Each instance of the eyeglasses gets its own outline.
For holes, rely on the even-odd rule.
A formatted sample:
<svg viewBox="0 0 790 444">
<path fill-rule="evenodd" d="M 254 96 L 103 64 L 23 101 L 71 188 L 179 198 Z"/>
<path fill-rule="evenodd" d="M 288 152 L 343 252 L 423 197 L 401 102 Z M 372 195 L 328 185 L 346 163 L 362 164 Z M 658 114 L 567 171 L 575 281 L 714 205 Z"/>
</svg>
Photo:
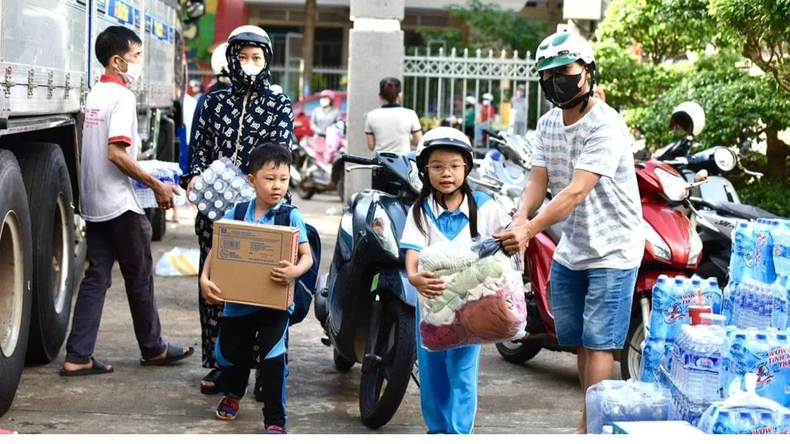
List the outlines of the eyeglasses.
<svg viewBox="0 0 790 444">
<path fill-rule="evenodd" d="M 465 170 L 466 164 L 464 163 L 455 163 L 448 166 L 443 164 L 438 163 L 434 163 L 427 166 L 429 171 L 434 174 L 441 174 L 447 169 L 449 169 L 451 173 L 456 174 L 463 172 Z"/>
</svg>

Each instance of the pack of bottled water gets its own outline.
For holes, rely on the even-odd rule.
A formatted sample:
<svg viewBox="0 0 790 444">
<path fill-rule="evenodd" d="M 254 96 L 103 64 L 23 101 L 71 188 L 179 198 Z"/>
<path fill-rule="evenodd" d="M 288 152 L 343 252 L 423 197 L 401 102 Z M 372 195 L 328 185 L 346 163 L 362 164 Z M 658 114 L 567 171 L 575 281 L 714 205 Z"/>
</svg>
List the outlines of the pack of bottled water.
<svg viewBox="0 0 790 444">
<path fill-rule="evenodd" d="M 671 396 L 668 415 L 668 419 L 672 421 L 684 421 L 694 426 L 698 425 L 702 416 L 710 405 L 710 402 L 696 402 L 690 399 L 679 390 L 670 384 L 669 388 Z"/>
<path fill-rule="evenodd" d="M 587 424 L 588 433 L 601 434 L 604 426 L 612 426 L 614 422 L 623 421 L 667 421 L 669 414 L 670 393 L 667 388 L 659 384 L 638 381 L 604 380 L 590 387 L 586 392 Z"/>
<path fill-rule="evenodd" d="M 733 246 L 730 267 L 730 279 L 740 283 L 746 278 L 751 278 L 771 285 L 776 279 L 778 275 L 790 275 L 790 221 L 782 220 L 759 219 L 754 223 L 740 222 L 733 233 Z"/>
<path fill-rule="evenodd" d="M 213 221 L 220 219 L 235 203 L 250 201 L 255 195 L 254 189 L 249 185 L 246 175 L 227 158 L 220 158 L 212 163 L 195 181 L 187 197 L 189 201 L 196 205 L 199 211 Z"/>
<path fill-rule="evenodd" d="M 746 389 L 734 391 L 726 400 L 714 403 L 706 411 L 700 420 L 698 428 L 706 433 L 713 434 L 790 434 L 790 410 L 771 400 L 758 395 L 755 391 L 757 376 L 753 374 L 748 374 L 745 381 Z"/>
<path fill-rule="evenodd" d="M 721 352 L 725 339 L 725 328 L 718 326 L 697 325 L 697 326 L 684 325 L 674 343 L 670 378 L 675 388 L 693 403 L 711 403 L 720 399 L 719 388 L 721 365 Z"/>
<path fill-rule="evenodd" d="M 756 328 L 760 329 L 772 327 L 786 328 L 786 315 L 787 309 L 786 304 L 782 304 L 777 300 L 782 298 L 782 289 L 778 283 L 771 285 L 749 278 L 744 278 L 743 282 L 733 282 L 732 289 L 727 296 L 732 298 L 730 320 L 730 324 L 740 328 Z M 775 308 L 777 309 L 777 317 L 773 316 Z M 783 300 L 786 301 L 786 293 Z"/>
<path fill-rule="evenodd" d="M 652 291 L 652 307 L 649 323 L 648 334 L 643 351 L 643 357 L 641 366 L 640 379 L 645 382 L 660 382 L 662 378 L 660 367 L 662 361 L 666 362 L 666 369 L 671 371 L 671 360 L 666 360 L 683 325 L 689 325 L 691 320 L 689 312 L 689 306 L 702 306 L 711 307 L 712 312 L 719 313 L 723 303 L 722 293 L 715 278 L 704 280 L 697 277 L 689 279 L 683 276 L 673 278 L 663 275 L 659 278 Z"/>
<path fill-rule="evenodd" d="M 177 185 L 182 172 L 178 163 L 155 160 L 147 160 L 137 162 L 141 168 L 163 183 L 173 186 Z M 158 206 L 154 191 L 145 184 L 136 180 L 132 180 L 133 188 L 139 204 L 143 208 L 157 208 Z M 183 205 L 185 201 L 183 193 L 175 195 L 175 201 L 177 205 Z"/>
<path fill-rule="evenodd" d="M 727 332 L 722 355 L 722 369 L 720 377 L 720 393 L 727 394 L 732 387 L 744 389 L 745 376 L 750 373 L 756 374 L 756 385 L 755 390 L 758 395 L 776 402 L 786 407 L 790 407 L 790 331 L 772 328 L 764 329 L 740 329 L 731 326 L 727 328 Z"/>
</svg>

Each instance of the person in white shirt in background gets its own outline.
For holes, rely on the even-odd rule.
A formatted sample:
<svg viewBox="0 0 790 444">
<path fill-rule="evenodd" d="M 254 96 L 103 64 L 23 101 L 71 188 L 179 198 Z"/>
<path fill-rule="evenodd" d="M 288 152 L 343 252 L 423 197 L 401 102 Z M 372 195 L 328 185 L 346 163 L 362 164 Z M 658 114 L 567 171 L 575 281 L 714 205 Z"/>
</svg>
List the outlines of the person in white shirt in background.
<svg viewBox="0 0 790 444">
<path fill-rule="evenodd" d="M 402 107 L 400 103 L 402 99 L 402 84 L 397 78 L 387 77 L 380 81 L 380 88 L 379 97 L 383 106 L 372 111 L 366 116 L 365 129 L 368 148 L 376 153 L 385 152 L 400 154 L 405 154 L 418 144 L 422 136 L 421 124 L 417 115 L 413 110 Z M 374 171 L 373 176 L 373 188 L 379 190 L 392 193 L 392 186 L 386 183 L 383 176 Z"/>
</svg>

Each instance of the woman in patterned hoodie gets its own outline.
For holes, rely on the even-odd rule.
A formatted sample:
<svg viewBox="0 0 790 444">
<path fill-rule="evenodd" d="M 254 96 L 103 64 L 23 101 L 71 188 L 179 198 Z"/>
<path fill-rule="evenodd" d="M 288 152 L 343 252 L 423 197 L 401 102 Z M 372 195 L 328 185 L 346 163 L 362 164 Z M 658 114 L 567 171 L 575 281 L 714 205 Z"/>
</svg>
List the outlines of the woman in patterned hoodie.
<svg viewBox="0 0 790 444">
<path fill-rule="evenodd" d="M 181 185 L 190 191 L 195 178 L 201 174 L 214 161 L 223 157 L 229 158 L 246 174 L 250 152 L 255 146 L 269 141 L 288 146 L 291 140 L 293 127 L 293 114 L 290 99 L 282 93 L 275 93 L 270 88 L 271 73 L 269 69 L 273 58 L 271 41 L 267 33 L 257 26 L 245 25 L 234 30 L 229 37 L 226 54 L 232 86 L 230 90 L 218 90 L 207 95 L 197 124 L 188 173 L 181 178 Z M 220 392 L 220 374 L 214 354 L 214 349 L 223 309 L 222 305 L 208 305 L 198 294 L 202 339 L 202 359 L 203 367 L 212 369 L 201 382 L 201 392 L 208 394 Z M 205 215 L 198 213 L 195 228 L 201 252 L 200 261 L 200 274 L 212 242 L 213 224 Z"/>
</svg>

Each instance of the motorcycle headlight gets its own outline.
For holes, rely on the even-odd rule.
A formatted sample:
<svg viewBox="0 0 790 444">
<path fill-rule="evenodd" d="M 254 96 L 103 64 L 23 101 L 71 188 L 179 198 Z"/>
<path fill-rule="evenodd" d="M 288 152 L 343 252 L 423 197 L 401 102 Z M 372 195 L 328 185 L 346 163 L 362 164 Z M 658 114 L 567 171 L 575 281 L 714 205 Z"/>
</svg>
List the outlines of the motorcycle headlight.
<svg viewBox="0 0 790 444">
<path fill-rule="evenodd" d="M 687 183 L 684 179 L 665 170 L 658 168 L 654 170 L 661 184 L 663 192 L 669 200 L 677 202 L 682 201 L 687 197 L 688 190 Z"/>
<path fill-rule="evenodd" d="M 391 221 L 384 208 L 377 204 L 371 225 L 374 232 L 385 250 L 397 258 L 399 254 L 398 249 L 398 243 L 394 233 Z"/>
<path fill-rule="evenodd" d="M 734 153 L 730 150 L 726 148 L 719 148 L 714 151 L 713 155 L 714 161 L 717 167 L 723 172 L 727 172 L 732 171 L 736 167 L 737 163 L 737 159 Z"/>
<path fill-rule="evenodd" d="M 419 174 L 415 160 L 410 160 L 411 167 L 409 173 L 409 179 L 410 183 L 414 190 L 418 193 L 422 190 L 422 182 L 420 179 Z"/>
<path fill-rule="evenodd" d="M 671 259 L 671 252 L 670 248 L 660 235 L 647 221 L 643 220 L 642 223 L 645 234 L 646 241 L 652 246 L 654 253 L 656 257 L 667 261 Z"/>
<path fill-rule="evenodd" d="M 688 265 L 691 266 L 696 265 L 698 261 L 702 252 L 703 246 L 701 239 L 699 235 L 694 228 L 690 228 L 690 251 L 688 261 Z"/>
</svg>

